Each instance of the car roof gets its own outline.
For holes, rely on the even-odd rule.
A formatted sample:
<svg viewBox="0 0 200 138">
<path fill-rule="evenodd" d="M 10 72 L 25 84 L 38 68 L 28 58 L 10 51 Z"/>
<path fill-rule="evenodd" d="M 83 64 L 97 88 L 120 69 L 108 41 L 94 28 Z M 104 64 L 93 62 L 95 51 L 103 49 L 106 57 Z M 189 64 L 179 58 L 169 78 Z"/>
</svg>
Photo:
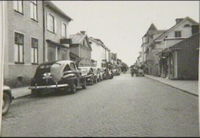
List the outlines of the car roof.
<svg viewBox="0 0 200 138">
<path fill-rule="evenodd" d="M 88 69 L 92 67 L 78 67 L 81 68 L 87 68 Z"/>
</svg>

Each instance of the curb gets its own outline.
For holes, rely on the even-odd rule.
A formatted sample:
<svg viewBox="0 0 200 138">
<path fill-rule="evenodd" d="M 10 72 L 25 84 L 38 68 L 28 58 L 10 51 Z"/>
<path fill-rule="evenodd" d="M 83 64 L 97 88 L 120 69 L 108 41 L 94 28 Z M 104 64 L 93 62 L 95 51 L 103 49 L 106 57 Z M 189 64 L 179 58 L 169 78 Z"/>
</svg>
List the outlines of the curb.
<svg viewBox="0 0 200 138">
<path fill-rule="evenodd" d="M 13 88 L 13 89 L 11 89 L 11 91 L 14 98 L 14 101 L 16 99 L 24 98 L 24 97 L 30 96 L 31 94 L 30 92 L 25 93 L 19 96 L 17 96 L 14 94 L 15 92 L 14 92 L 15 90 L 14 89 L 19 89 L 19 88 Z M 22 88 L 23 89 L 23 88 Z M 27 88 L 28 89 L 28 88 Z M 19 91 L 19 90 L 18 91 Z M 16 92 L 17 93 L 17 92 Z"/>
<path fill-rule="evenodd" d="M 174 86 L 160 81 L 156 79 L 154 79 L 150 77 L 145 75 L 145 77 L 146 77 L 153 80 L 161 83 L 164 84 L 173 88 L 175 88 L 182 91 L 183 92 L 194 96 L 198 97 L 199 95 L 188 91 L 180 88 L 178 88 Z"/>
</svg>

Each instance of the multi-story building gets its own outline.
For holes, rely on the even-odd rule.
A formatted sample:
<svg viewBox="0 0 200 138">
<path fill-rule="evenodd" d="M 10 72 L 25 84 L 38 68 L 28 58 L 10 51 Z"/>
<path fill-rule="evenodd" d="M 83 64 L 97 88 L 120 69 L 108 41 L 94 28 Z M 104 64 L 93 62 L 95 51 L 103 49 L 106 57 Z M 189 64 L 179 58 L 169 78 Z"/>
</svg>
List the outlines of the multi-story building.
<svg viewBox="0 0 200 138">
<path fill-rule="evenodd" d="M 99 39 L 98 39 L 91 37 L 89 39 L 92 50 L 91 53 L 91 59 L 95 61 L 95 63 L 97 64 L 93 65 L 99 68 L 101 68 L 104 60 L 106 59 L 105 50 L 105 46 L 103 42 Z"/>
<path fill-rule="evenodd" d="M 185 39 L 170 47 L 165 49 L 160 53 L 160 57 L 165 59 L 167 62 L 167 75 L 169 79 L 198 79 L 198 73 L 199 55 L 199 38 L 200 40 L 199 30 L 197 30 L 195 35 L 195 33 L 190 37 Z"/>
<path fill-rule="evenodd" d="M 157 38 L 155 39 L 155 43 L 157 43 L 157 48 L 158 46 L 162 49 L 161 50 L 158 54 L 160 58 L 159 59 L 160 74 L 162 77 L 166 77 L 170 78 L 170 71 L 169 71 L 172 66 L 170 67 L 171 62 L 175 63 L 173 67 L 175 74 L 174 73 L 175 78 L 178 77 L 178 66 L 177 68 L 178 62 L 178 56 L 181 52 L 178 50 L 173 51 L 173 59 L 172 57 L 169 61 L 169 58 L 165 58 L 169 55 L 167 54 L 166 56 L 166 52 L 161 52 L 164 51 L 165 51 L 171 47 L 175 46 L 177 43 L 180 43 L 178 48 L 182 48 L 180 46 L 181 46 L 180 44 L 183 44 L 183 50 L 184 48 L 184 44 L 180 42 L 186 39 L 188 39 L 189 42 L 191 42 L 189 38 L 198 32 L 199 32 L 199 26 L 198 22 L 197 22 L 192 19 L 188 17 L 184 18 L 180 18 L 176 19 L 176 24 L 172 27 L 166 31 Z M 195 46 L 191 46 L 191 50 L 193 48 L 195 48 Z M 192 38 L 191 40 L 193 40 Z"/>
<path fill-rule="evenodd" d="M 91 54 L 92 48 L 91 48 L 88 36 L 87 36 L 85 31 L 80 31 L 82 32 L 79 32 L 73 35 L 70 35 L 70 40 L 71 38 L 72 42 L 70 46 L 70 51 L 72 54 L 70 55 L 75 55 L 70 59 L 74 59 L 75 56 L 78 57 L 79 61 L 79 66 L 91 66 Z"/>
<path fill-rule="evenodd" d="M 155 26 L 154 24 L 151 24 L 149 28 L 145 34 L 142 39 L 142 52 L 140 54 L 140 58 L 139 56 L 141 64 L 141 65 L 145 65 L 147 70 L 147 73 L 150 74 L 154 74 L 156 75 L 158 71 L 156 70 L 158 69 L 154 67 L 157 66 L 158 66 L 156 60 L 157 62 L 157 56 L 156 58 L 155 50 L 152 50 L 151 43 L 152 45 L 153 40 L 157 37 L 162 33 L 165 31 L 163 30 L 158 30 Z M 139 64 L 138 62 L 137 60 L 137 64 Z M 156 50 L 158 50 L 157 48 Z"/>
<path fill-rule="evenodd" d="M 57 7 L 51 2 L 49 1 L 45 1 L 44 4 L 44 23 L 45 21 L 44 29 L 45 43 L 44 41 L 45 51 L 45 61 L 52 61 L 59 60 L 70 59 L 69 48 L 70 42 L 68 38 L 67 37 L 67 27 L 69 23 L 72 19 Z"/>
<path fill-rule="evenodd" d="M 4 72 L 4 83 L 12 87 L 17 87 L 28 84 L 33 76 L 38 65 L 39 64 L 45 61 L 52 61 L 60 59 L 69 59 L 69 49 L 67 35 L 67 25 L 72 19 L 64 13 L 51 2 L 47 1 L 19 1 L 8 1 L 7 3 L 6 20 L 7 24 L 6 29 L 7 29 L 6 40 L 6 44 L 4 53 L 5 57 Z M 59 44 L 63 42 L 65 44 Z"/>
<path fill-rule="evenodd" d="M 4 72 L 4 80 L 5 84 L 12 86 L 10 87 L 15 87 L 23 85 L 28 83 L 33 76 L 35 72 L 36 68 L 39 63 L 43 62 L 43 38 L 44 40 L 43 33 L 43 10 L 42 1 L 8 1 L 7 4 L 6 19 L 7 24 L 6 29 L 7 29 L 6 40 L 6 44 L 4 53 L 5 57 Z"/>
<path fill-rule="evenodd" d="M 143 38 L 144 41 L 143 42 L 142 46 L 143 50 L 142 55 L 144 63 L 146 63 L 147 70 L 148 74 L 153 75 L 165 77 L 169 76 L 168 75 L 168 71 L 167 62 L 164 58 L 160 58 L 159 53 L 166 48 L 168 48 L 185 39 L 192 36 L 192 33 L 194 29 L 198 24 L 197 22 L 192 19 L 188 17 L 184 18 L 177 18 L 176 20 L 176 24 L 172 27 L 171 28 L 164 31 L 165 30 L 157 30 L 156 27 L 151 25 L 149 29 Z M 151 30 L 151 34 L 150 32 Z"/>
</svg>

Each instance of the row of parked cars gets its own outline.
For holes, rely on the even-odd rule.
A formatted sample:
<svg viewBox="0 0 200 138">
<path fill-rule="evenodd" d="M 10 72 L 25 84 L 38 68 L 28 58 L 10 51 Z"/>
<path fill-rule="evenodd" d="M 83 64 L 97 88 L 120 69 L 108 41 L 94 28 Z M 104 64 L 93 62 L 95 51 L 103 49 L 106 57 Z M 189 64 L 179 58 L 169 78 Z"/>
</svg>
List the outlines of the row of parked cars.
<svg viewBox="0 0 200 138">
<path fill-rule="evenodd" d="M 34 95 L 40 95 L 45 92 L 54 90 L 68 93 L 69 92 L 75 93 L 77 90 L 77 88 L 81 88 L 86 89 L 87 85 L 92 85 L 103 80 L 108 79 L 112 79 L 114 75 L 118 75 L 120 74 L 118 70 L 111 70 L 107 68 L 85 67 L 77 67 L 75 63 L 75 62 L 68 60 L 64 60 L 60 61 L 48 62 L 40 64 L 37 68 L 34 76 L 31 82 L 29 89 L 31 89 L 31 94 Z M 9 107 L 13 99 L 12 95 L 11 90 L 8 86 L 4 86 L 3 91 L 3 105 L 2 110 L 3 115 L 7 113 L 9 109 Z"/>
<path fill-rule="evenodd" d="M 77 67 L 75 63 L 75 62 L 68 60 L 61 60 L 63 61 L 59 61 L 44 63 L 39 65 L 36 71 L 34 78 L 32 79 L 30 88 L 32 92 L 33 95 L 39 95 L 43 93 L 48 90 L 56 90 L 68 93 L 69 92 L 75 93 L 77 90 L 77 88 L 81 88 L 85 89 L 88 85 L 92 85 L 103 80 L 108 79 L 112 79 L 115 74 L 112 70 L 107 68 L 87 67 Z"/>
</svg>

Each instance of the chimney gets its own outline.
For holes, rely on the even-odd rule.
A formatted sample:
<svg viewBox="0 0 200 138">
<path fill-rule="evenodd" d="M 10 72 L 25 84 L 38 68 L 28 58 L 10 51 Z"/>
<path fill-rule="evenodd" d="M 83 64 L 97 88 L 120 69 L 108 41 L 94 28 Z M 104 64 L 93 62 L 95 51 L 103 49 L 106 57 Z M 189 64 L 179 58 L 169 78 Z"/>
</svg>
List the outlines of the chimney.
<svg viewBox="0 0 200 138">
<path fill-rule="evenodd" d="M 80 31 L 81 34 L 85 34 L 87 32 L 85 31 Z"/>
<path fill-rule="evenodd" d="M 175 22 L 176 20 L 176 24 L 180 23 L 184 18 L 176 18 Z"/>
</svg>

